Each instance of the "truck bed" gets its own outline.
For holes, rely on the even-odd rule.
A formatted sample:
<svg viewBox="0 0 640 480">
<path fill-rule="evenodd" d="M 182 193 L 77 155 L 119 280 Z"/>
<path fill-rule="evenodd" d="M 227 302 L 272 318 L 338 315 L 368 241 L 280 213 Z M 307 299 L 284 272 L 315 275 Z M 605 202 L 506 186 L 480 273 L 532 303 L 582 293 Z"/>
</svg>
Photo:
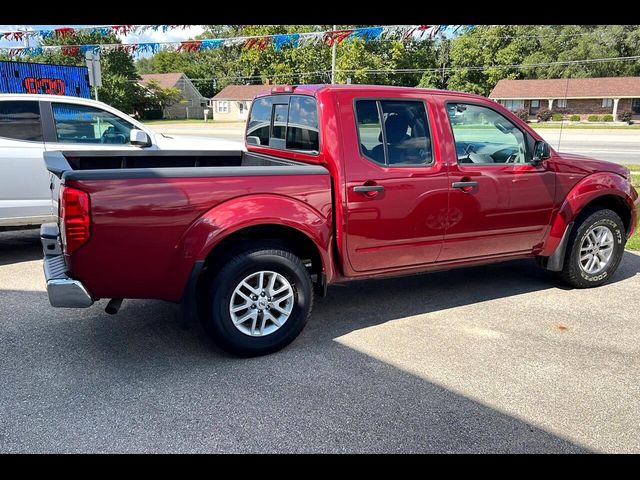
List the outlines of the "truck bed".
<svg viewBox="0 0 640 480">
<path fill-rule="evenodd" d="M 45 152 L 46 168 L 60 178 L 64 185 L 85 191 L 90 195 L 91 233 L 89 241 L 72 255 L 66 256 L 66 263 L 74 278 L 82 281 L 94 298 L 155 298 L 178 302 L 193 262 L 202 259 L 190 257 L 199 248 L 195 243 L 208 241 L 191 235 L 200 222 L 223 223 L 245 216 L 248 212 L 259 213 L 263 221 L 281 225 L 283 220 L 277 206 L 282 200 L 301 205 L 297 214 L 304 223 L 307 207 L 324 220 L 322 227 L 331 231 L 332 220 L 331 179 L 327 170 L 322 167 L 241 151 L 232 152 L 110 151 Z M 219 214 L 209 213 L 221 206 Z"/>
</svg>

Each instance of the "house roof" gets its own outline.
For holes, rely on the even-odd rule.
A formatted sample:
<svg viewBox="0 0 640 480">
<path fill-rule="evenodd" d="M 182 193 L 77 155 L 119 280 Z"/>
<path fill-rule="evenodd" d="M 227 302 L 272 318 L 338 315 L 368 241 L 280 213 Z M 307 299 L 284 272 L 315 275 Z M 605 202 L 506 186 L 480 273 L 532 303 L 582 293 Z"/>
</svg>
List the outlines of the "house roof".
<svg viewBox="0 0 640 480">
<path fill-rule="evenodd" d="M 213 97 L 213 100 L 252 100 L 258 94 L 262 92 L 267 91 L 278 85 L 229 85 L 225 87 Z"/>
<path fill-rule="evenodd" d="M 640 77 L 602 77 L 596 78 L 550 79 L 526 80 L 500 80 L 488 97 L 494 99 L 534 99 L 557 98 L 584 98 L 625 97 L 640 97 Z"/>
<path fill-rule="evenodd" d="M 141 75 L 141 79 L 140 84 L 147 85 L 149 81 L 154 80 L 163 88 L 169 88 L 174 87 L 180 79 L 185 73 L 178 72 L 176 73 L 147 74 Z"/>
</svg>

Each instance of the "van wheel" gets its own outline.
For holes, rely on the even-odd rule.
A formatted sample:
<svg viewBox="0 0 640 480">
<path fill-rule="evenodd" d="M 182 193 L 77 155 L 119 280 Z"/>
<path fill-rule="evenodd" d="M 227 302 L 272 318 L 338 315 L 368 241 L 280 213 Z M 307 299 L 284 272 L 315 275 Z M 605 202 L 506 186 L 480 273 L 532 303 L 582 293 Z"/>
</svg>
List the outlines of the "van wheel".
<svg viewBox="0 0 640 480">
<path fill-rule="evenodd" d="M 311 278 L 302 261 L 290 252 L 279 248 L 262 247 L 241 253 L 227 261 L 222 267 L 208 282 L 202 320 L 205 329 L 219 346 L 230 353 L 248 357 L 268 354 L 280 350 L 294 340 L 303 329 L 312 309 L 313 293 Z"/>
<path fill-rule="evenodd" d="M 584 219 L 570 235 L 563 270 L 557 274 L 561 280 L 577 288 L 587 288 L 601 285 L 609 280 L 618 267 L 623 255 L 626 241 L 625 228 L 621 218 L 614 211 L 607 209 L 598 209 L 585 212 Z"/>
</svg>

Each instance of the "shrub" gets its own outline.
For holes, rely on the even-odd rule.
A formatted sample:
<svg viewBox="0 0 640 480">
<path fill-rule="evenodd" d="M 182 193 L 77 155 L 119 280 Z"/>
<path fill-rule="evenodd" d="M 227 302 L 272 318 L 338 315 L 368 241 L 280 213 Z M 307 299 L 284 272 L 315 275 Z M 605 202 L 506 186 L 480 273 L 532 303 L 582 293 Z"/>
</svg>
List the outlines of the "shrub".
<svg viewBox="0 0 640 480">
<path fill-rule="evenodd" d="M 562 121 L 563 119 L 563 115 L 560 113 L 553 113 L 552 116 L 552 120 L 555 121 Z"/>
<path fill-rule="evenodd" d="M 162 119 L 163 117 L 163 111 L 160 109 L 151 109 L 144 111 L 142 115 L 142 118 L 146 120 L 151 120 Z"/>
<path fill-rule="evenodd" d="M 520 109 L 515 112 L 516 116 L 517 116 L 522 120 L 526 122 L 528 121 L 529 117 L 529 112 L 528 110 L 523 108 L 524 109 Z"/>
<path fill-rule="evenodd" d="M 620 113 L 619 113 L 618 117 L 620 121 L 626 122 L 630 124 L 632 123 L 633 112 L 629 110 L 627 110 Z"/>
<path fill-rule="evenodd" d="M 590 122 L 596 122 L 600 121 L 600 117 L 597 115 L 589 115 L 587 119 L 589 123 Z"/>
<path fill-rule="evenodd" d="M 574 114 L 570 116 L 570 121 L 580 121 L 580 116 L 576 114 Z"/>
<path fill-rule="evenodd" d="M 543 122 L 549 121 L 552 117 L 553 114 L 552 114 L 551 110 L 544 108 L 540 108 L 542 109 L 539 109 L 536 115 L 538 121 Z"/>
<path fill-rule="evenodd" d="M 602 120 L 605 122 L 612 122 L 613 120 L 613 115 L 609 114 L 605 114 L 607 115 L 604 115 Z"/>
</svg>

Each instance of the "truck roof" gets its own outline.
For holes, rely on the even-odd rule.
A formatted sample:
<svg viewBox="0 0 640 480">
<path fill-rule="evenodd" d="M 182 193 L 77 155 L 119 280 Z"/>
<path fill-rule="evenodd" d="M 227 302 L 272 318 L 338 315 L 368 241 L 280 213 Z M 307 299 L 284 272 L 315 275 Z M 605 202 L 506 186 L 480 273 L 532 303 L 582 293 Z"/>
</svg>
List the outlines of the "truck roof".
<svg viewBox="0 0 640 480">
<path fill-rule="evenodd" d="M 293 93 L 309 95 L 315 95 L 321 91 L 338 91 L 342 90 L 357 91 L 365 93 L 385 92 L 390 93 L 400 93 L 417 92 L 435 95 L 442 95 L 453 94 L 473 98 L 481 98 L 486 99 L 486 97 L 476 94 L 446 90 L 421 88 L 417 87 L 392 86 L 384 85 L 354 84 L 345 85 L 343 84 L 338 85 L 330 84 L 307 84 L 303 85 L 293 85 Z M 271 95 L 271 91 L 267 90 L 257 95 L 257 97 L 261 97 Z M 279 92 L 275 94 L 286 93 L 284 92 Z M 266 84 L 264 88 L 269 88 Z"/>
</svg>

